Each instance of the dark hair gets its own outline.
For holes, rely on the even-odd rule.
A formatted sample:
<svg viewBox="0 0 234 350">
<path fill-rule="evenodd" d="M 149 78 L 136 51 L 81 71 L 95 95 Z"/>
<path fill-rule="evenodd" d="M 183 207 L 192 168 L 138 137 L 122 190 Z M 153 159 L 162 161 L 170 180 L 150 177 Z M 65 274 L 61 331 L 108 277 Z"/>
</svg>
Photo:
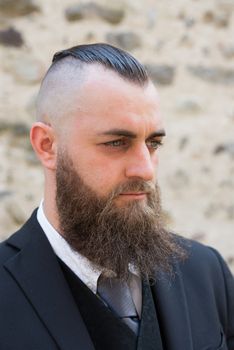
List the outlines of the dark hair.
<svg viewBox="0 0 234 350">
<path fill-rule="evenodd" d="M 128 52 L 105 43 L 95 43 L 97 44 L 80 45 L 69 48 L 58 52 L 54 54 L 52 62 L 53 62 L 52 66 L 62 59 L 66 57 L 71 56 L 85 63 L 89 64 L 94 63 L 98 63 L 104 66 L 109 69 L 114 71 L 120 75 L 124 78 L 130 81 L 143 85 L 149 80 L 147 72 L 143 65 L 139 62 L 131 55 Z"/>
</svg>

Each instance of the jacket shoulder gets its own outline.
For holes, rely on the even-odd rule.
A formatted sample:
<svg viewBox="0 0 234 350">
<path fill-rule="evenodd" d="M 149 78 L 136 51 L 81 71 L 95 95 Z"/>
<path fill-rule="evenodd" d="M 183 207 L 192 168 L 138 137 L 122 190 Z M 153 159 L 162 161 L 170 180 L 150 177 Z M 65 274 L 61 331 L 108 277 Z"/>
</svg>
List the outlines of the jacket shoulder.
<svg viewBox="0 0 234 350">
<path fill-rule="evenodd" d="M 190 239 L 180 238 L 181 245 L 185 249 L 187 257 L 182 263 L 183 268 L 188 268 L 193 271 L 196 272 L 196 270 L 200 274 L 208 273 L 209 274 L 218 272 L 222 273 L 227 270 L 229 270 L 226 263 L 220 253 L 215 249 L 211 247 Z"/>
<path fill-rule="evenodd" d="M 180 263 L 178 271 L 184 283 L 185 289 L 189 298 L 196 300 L 197 295 L 205 295 L 208 303 L 213 302 L 217 309 L 227 338 L 228 344 L 230 344 L 230 349 L 234 349 L 234 278 L 227 264 L 219 252 L 215 249 L 192 240 L 181 239 L 182 241 L 187 248 L 188 256 L 186 260 Z M 200 299 L 199 299 L 196 305 L 199 306 Z"/>
<path fill-rule="evenodd" d="M 0 265 L 4 264 L 5 261 L 9 259 L 12 255 L 16 254 L 19 250 L 23 248 L 31 238 L 32 232 L 36 230 L 40 229 L 39 224 L 37 221 L 36 216 L 36 211 L 35 209 L 31 216 L 25 223 L 21 228 L 14 233 L 8 238 L 0 243 Z"/>
</svg>

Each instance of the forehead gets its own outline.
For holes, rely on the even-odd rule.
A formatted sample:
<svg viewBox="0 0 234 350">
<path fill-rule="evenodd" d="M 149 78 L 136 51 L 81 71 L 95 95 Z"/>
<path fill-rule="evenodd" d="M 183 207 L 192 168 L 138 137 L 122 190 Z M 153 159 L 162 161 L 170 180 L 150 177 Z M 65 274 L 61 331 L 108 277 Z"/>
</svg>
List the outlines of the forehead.
<svg viewBox="0 0 234 350">
<path fill-rule="evenodd" d="M 143 125 L 148 128 L 152 128 L 157 129 L 162 127 L 162 122 L 159 107 L 159 97 L 154 85 L 150 82 L 143 86 L 125 80 L 114 72 L 105 69 L 97 65 L 91 65 L 88 69 L 84 83 L 75 97 L 74 102 L 77 106 L 77 111 L 74 115 L 79 127 L 89 124 L 90 130 L 97 130 L 106 127 L 125 127 L 138 129 Z"/>
</svg>

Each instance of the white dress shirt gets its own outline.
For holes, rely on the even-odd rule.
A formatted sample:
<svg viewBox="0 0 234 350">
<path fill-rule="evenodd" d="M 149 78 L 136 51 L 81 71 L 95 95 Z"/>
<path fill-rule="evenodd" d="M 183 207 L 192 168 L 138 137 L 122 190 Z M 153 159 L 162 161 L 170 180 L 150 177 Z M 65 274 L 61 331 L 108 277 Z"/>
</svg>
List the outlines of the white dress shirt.
<svg viewBox="0 0 234 350">
<path fill-rule="evenodd" d="M 97 281 L 103 270 L 94 265 L 92 262 L 79 253 L 73 250 L 67 242 L 55 229 L 50 223 L 45 215 L 43 208 L 43 200 L 38 208 L 37 215 L 37 219 L 51 245 L 54 252 L 80 279 L 93 293 L 97 294 Z M 129 267 L 130 273 L 129 286 L 136 309 L 139 316 L 141 318 L 142 300 L 142 289 L 141 280 L 136 271 L 130 266 Z"/>
</svg>

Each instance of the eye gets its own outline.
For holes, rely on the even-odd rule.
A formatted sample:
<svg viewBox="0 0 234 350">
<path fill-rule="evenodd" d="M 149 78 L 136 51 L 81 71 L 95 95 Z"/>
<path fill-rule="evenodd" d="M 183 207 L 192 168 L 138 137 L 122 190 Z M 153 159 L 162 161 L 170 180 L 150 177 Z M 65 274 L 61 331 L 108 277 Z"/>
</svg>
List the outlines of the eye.
<svg viewBox="0 0 234 350">
<path fill-rule="evenodd" d="M 108 147 L 108 146 L 111 147 L 116 148 L 124 146 L 126 146 L 127 142 L 126 144 L 126 140 L 122 139 L 116 139 L 118 140 L 109 141 L 104 143 L 104 145 Z"/>
<path fill-rule="evenodd" d="M 158 140 L 152 139 L 154 140 L 148 140 L 146 143 L 148 147 L 154 150 L 158 149 L 159 147 L 163 145 L 162 140 Z"/>
</svg>

